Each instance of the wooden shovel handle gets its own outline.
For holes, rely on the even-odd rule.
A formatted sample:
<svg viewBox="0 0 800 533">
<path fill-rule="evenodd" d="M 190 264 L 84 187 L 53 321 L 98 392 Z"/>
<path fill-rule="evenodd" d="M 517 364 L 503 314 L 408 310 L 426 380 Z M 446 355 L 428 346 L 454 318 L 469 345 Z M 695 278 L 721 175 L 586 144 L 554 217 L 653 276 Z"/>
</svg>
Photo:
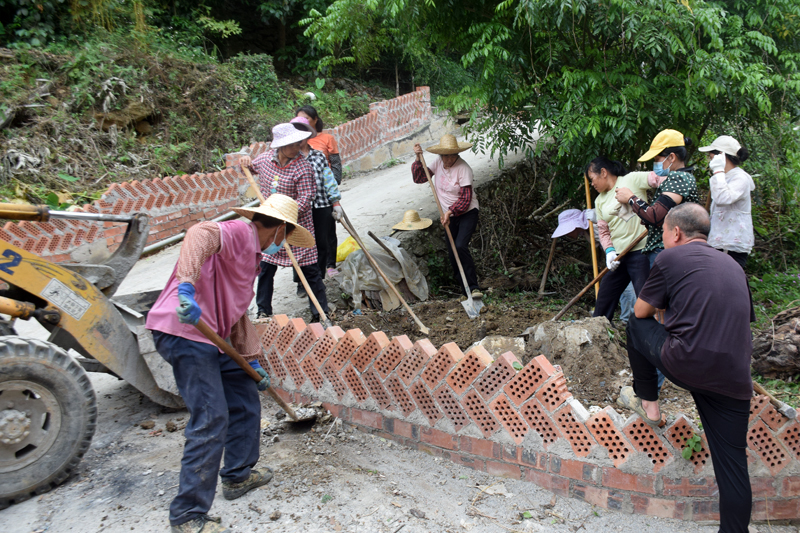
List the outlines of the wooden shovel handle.
<svg viewBox="0 0 800 533">
<path fill-rule="evenodd" d="M 561 318 L 567 311 L 570 308 L 593 286 L 600 281 L 601 278 L 609 271 L 605 267 L 592 281 L 571 300 L 567 304 L 558 314 L 551 319 L 551 321 L 555 321 Z M 632 250 L 643 238 L 647 236 L 647 232 L 646 230 L 636 238 L 621 254 L 617 256 L 616 260 L 619 260 Z"/>
<path fill-rule="evenodd" d="M 259 382 L 263 379 L 253 367 L 248 363 L 244 359 L 230 344 L 223 339 L 200 318 L 195 327 L 216 346 L 236 362 L 244 372 L 255 381 Z M 277 394 L 272 387 L 267 387 L 266 391 L 284 410 L 293 420 L 298 421 L 297 416 L 293 409 L 281 398 Z"/>
</svg>

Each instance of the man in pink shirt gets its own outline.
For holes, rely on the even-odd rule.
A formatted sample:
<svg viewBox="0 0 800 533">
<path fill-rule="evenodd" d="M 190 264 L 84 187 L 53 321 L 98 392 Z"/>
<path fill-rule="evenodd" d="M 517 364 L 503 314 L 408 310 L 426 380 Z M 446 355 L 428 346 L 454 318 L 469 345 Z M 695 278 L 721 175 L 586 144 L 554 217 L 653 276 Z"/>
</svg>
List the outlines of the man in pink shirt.
<svg viewBox="0 0 800 533">
<path fill-rule="evenodd" d="M 467 282 L 473 298 L 483 298 L 478 286 L 476 267 L 468 248 L 479 219 L 479 206 L 473 187 L 473 170 L 458 154 L 470 148 L 470 143 L 458 142 L 452 134 L 446 134 L 440 139 L 440 143 L 430 147 L 427 151 L 441 156 L 433 161 L 428 169 L 433 179 L 435 188 L 444 213 L 440 221 L 443 226 L 449 226 Z M 412 178 L 414 183 L 423 184 L 427 183 L 427 177 L 420 160 L 423 150 L 419 144 L 414 144 L 416 159 L 412 165 Z M 463 290 L 463 286 L 460 282 L 461 276 L 449 242 L 447 248 L 454 276 Z"/>
<path fill-rule="evenodd" d="M 256 209 L 238 208 L 233 211 L 253 221 L 200 222 L 187 231 L 178 262 L 165 288 L 147 316 L 146 327 L 151 330 L 159 354 L 171 365 L 179 391 L 190 413 L 182 462 L 178 494 L 170 505 L 170 525 L 173 533 L 196 532 L 210 533 L 228 531 L 206 514 L 213 503 L 218 473 L 222 479 L 224 498 L 231 500 L 271 481 L 272 469 L 253 469 L 259 457 L 260 410 L 258 390 L 265 390 L 271 381 L 256 359 L 262 348 L 257 334 L 246 314 L 254 295 L 253 286 L 258 273 L 262 253 L 273 254 L 282 248 L 284 240 L 295 246 L 306 247 L 314 246 L 314 239 L 308 231 L 297 223 L 298 204 L 287 196 L 274 194 Z M 229 338 L 233 346 L 264 379 L 257 384 L 231 359 L 195 328 L 200 317 L 223 338 Z M 221 471 L 219 467 L 224 449 L 225 462 Z"/>
</svg>

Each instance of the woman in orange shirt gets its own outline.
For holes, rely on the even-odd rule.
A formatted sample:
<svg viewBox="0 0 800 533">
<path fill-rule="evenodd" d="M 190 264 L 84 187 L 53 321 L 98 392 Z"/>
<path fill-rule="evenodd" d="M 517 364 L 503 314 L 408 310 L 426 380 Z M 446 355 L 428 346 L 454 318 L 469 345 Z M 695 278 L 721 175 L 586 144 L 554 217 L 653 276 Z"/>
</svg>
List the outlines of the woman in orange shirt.
<svg viewBox="0 0 800 533">
<path fill-rule="evenodd" d="M 336 140 L 331 134 L 323 132 L 324 124 L 314 107 L 310 105 L 305 105 L 296 110 L 296 116 L 306 118 L 311 126 L 318 132 L 316 136 L 308 140 L 308 144 L 314 149 L 323 152 L 328 160 L 329 165 L 332 171 L 337 184 L 341 184 L 342 178 L 342 168 L 341 159 Z M 336 267 L 336 252 L 338 245 L 336 230 L 329 232 L 330 237 L 328 241 L 328 250 L 332 252 L 328 253 L 326 269 L 330 278 L 338 274 Z"/>
</svg>

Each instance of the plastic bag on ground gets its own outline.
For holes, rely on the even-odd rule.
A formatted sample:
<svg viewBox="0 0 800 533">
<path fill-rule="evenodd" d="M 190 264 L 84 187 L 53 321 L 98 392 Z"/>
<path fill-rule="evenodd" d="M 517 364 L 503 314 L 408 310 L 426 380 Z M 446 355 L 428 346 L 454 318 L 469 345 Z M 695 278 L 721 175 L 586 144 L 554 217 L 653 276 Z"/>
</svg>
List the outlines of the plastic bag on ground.
<svg viewBox="0 0 800 533">
<path fill-rule="evenodd" d="M 379 291 L 383 310 L 389 311 L 401 306 L 400 302 L 378 273 L 373 270 L 366 256 L 362 250 L 358 249 L 350 253 L 339 268 L 341 286 L 344 291 L 352 296 L 356 310 L 361 308 L 361 291 Z M 404 278 L 411 293 L 421 301 L 427 300 L 429 294 L 427 282 L 410 254 L 399 246 L 399 241 L 385 236 L 382 241 L 392 252 L 392 257 L 381 247 L 376 242 L 363 242 L 373 258 L 390 281 L 396 285 Z"/>
<path fill-rule="evenodd" d="M 342 243 L 338 245 L 336 255 L 336 262 L 338 263 L 343 261 L 354 251 L 360 249 L 358 245 L 352 236 L 348 236 Z"/>
</svg>

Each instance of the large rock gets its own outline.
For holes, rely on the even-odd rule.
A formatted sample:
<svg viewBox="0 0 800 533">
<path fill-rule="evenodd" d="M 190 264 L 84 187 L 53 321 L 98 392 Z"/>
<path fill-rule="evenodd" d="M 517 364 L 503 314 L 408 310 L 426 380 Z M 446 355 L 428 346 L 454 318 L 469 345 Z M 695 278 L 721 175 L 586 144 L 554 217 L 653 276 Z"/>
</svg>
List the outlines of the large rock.
<svg viewBox="0 0 800 533">
<path fill-rule="evenodd" d="M 800 348 L 800 307 L 795 307 L 782 312 L 775 316 L 770 327 L 758 333 L 753 340 L 752 367 L 758 374 L 770 378 L 786 379 L 800 373 L 800 356 L 798 348 Z"/>
</svg>

